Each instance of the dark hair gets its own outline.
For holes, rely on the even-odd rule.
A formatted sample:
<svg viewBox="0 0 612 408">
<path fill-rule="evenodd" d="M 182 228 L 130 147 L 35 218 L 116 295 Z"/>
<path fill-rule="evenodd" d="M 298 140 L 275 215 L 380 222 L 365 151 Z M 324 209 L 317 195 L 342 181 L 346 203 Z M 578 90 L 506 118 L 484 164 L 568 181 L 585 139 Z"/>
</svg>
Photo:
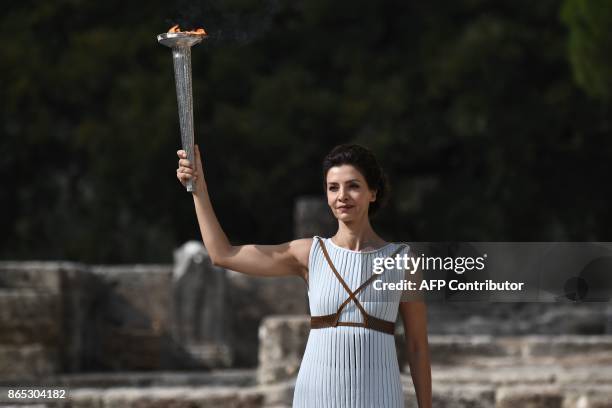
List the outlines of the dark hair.
<svg viewBox="0 0 612 408">
<path fill-rule="evenodd" d="M 330 168 L 346 164 L 354 166 L 364 177 L 370 190 L 377 190 L 376 201 L 370 203 L 368 214 L 373 215 L 385 204 L 388 197 L 389 189 L 389 184 L 386 176 L 371 150 L 365 147 L 355 144 L 342 144 L 333 148 L 326 156 L 323 161 L 323 183 L 325 191 L 327 187 L 326 177 Z"/>
</svg>

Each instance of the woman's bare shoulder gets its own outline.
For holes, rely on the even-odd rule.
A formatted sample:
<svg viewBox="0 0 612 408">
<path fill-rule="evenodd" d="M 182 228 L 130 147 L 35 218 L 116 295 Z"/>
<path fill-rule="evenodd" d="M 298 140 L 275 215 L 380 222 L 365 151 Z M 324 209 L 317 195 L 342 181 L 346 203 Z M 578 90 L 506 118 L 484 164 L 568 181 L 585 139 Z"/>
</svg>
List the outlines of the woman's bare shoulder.
<svg viewBox="0 0 612 408">
<path fill-rule="evenodd" d="M 313 242 L 313 238 L 303 238 L 301 239 L 297 239 L 290 242 L 291 251 L 302 266 L 308 268 L 308 260 L 311 247 Z"/>
</svg>

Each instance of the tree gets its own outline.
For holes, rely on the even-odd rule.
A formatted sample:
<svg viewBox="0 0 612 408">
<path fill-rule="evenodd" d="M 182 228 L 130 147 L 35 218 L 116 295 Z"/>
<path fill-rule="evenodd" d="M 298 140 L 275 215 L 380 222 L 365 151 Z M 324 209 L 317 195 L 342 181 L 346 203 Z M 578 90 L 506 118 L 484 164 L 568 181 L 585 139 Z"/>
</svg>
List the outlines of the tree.
<svg viewBox="0 0 612 408">
<path fill-rule="evenodd" d="M 612 48 L 612 3 L 605 0 L 565 0 L 562 10 L 562 19 L 569 29 L 568 49 L 574 75 L 577 82 L 586 92 L 592 96 L 601 98 L 609 101 L 612 96 L 612 56 L 610 52 Z"/>
</svg>

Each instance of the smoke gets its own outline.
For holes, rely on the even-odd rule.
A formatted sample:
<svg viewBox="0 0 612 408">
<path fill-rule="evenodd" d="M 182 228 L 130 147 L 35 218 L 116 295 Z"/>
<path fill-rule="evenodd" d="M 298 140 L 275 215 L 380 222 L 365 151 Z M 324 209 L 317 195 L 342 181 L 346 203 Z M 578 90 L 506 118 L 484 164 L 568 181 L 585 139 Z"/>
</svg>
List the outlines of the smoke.
<svg viewBox="0 0 612 408">
<path fill-rule="evenodd" d="M 175 18 L 169 19 L 166 23 L 169 27 L 174 24 L 179 24 L 182 30 L 204 27 L 209 35 L 206 43 L 214 46 L 220 44 L 232 44 L 245 45 L 259 38 L 267 32 L 272 25 L 274 18 L 280 11 L 281 6 L 278 0 L 272 0 L 252 1 L 251 4 L 239 3 L 232 1 L 213 0 L 198 2 L 182 0 L 178 2 Z"/>
</svg>

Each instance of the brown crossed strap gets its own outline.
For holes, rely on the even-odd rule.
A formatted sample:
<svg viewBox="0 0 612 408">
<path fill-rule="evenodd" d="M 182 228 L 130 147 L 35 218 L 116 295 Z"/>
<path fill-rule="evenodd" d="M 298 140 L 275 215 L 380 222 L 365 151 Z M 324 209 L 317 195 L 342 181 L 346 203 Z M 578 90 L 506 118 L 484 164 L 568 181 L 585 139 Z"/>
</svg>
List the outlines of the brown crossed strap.
<svg viewBox="0 0 612 408">
<path fill-rule="evenodd" d="M 324 255 L 327 261 L 335 275 L 349 295 L 349 296 L 341 305 L 336 313 L 322 316 L 311 316 L 311 328 L 318 328 L 342 326 L 366 327 L 390 334 L 394 333 L 395 322 L 391 322 L 369 315 L 365 310 L 359 301 L 356 296 L 359 292 L 369 285 L 378 275 L 374 274 L 364 282 L 353 292 L 343 279 L 333 264 L 325 246 L 321 238 L 317 237 L 321 246 Z M 363 323 L 355 322 L 340 322 L 339 318 L 343 308 L 352 300 L 353 300 L 363 316 Z M 390 257 L 394 257 L 405 245 L 401 245 Z"/>
</svg>

